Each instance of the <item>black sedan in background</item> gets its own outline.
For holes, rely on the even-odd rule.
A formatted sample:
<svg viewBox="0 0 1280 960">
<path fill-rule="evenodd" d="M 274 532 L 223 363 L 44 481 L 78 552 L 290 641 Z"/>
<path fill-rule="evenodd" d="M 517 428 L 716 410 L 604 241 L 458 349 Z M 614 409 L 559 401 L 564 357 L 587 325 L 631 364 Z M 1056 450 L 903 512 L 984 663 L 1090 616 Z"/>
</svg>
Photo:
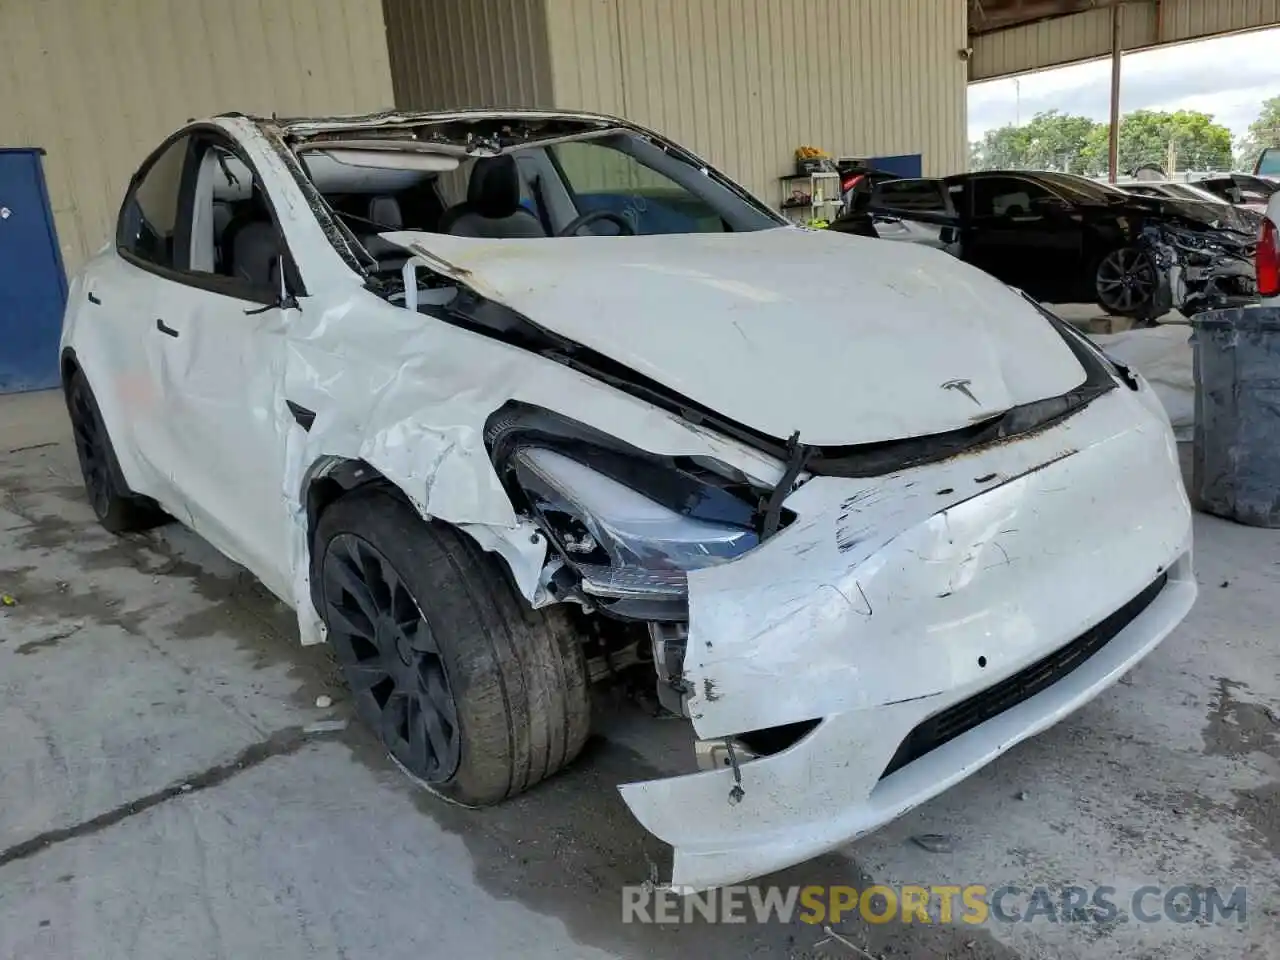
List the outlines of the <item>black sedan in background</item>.
<svg viewBox="0 0 1280 960">
<path fill-rule="evenodd" d="M 1110 313 L 1147 320 L 1187 303 L 1202 308 L 1206 289 L 1248 295 L 1243 272 L 1257 237 L 1257 216 L 1226 205 L 1138 196 L 1085 178 L 1056 172 L 975 172 L 939 179 L 907 179 L 877 183 L 864 203 L 852 206 L 831 228 L 838 231 L 927 244 L 947 251 L 1040 300 L 1054 303 L 1094 302 Z M 1230 261 L 1227 277 L 1216 277 L 1219 262 Z"/>
</svg>

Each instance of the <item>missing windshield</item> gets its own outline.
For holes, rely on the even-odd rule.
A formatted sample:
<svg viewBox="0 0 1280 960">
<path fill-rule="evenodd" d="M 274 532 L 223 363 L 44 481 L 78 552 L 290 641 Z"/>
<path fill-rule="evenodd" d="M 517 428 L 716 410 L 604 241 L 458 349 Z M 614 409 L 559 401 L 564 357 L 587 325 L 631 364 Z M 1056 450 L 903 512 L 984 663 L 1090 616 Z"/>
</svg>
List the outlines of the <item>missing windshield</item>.
<svg viewBox="0 0 1280 960">
<path fill-rule="evenodd" d="M 304 134 L 288 134 L 310 185 L 323 199 L 330 217 L 352 236 L 366 278 L 391 287 L 408 254 L 382 235 L 402 231 L 490 239 L 524 239 L 558 237 L 606 237 L 751 231 L 779 227 L 786 221 L 695 156 L 652 133 L 609 118 L 494 116 L 394 122 L 378 118 L 337 128 L 307 127 Z"/>
</svg>

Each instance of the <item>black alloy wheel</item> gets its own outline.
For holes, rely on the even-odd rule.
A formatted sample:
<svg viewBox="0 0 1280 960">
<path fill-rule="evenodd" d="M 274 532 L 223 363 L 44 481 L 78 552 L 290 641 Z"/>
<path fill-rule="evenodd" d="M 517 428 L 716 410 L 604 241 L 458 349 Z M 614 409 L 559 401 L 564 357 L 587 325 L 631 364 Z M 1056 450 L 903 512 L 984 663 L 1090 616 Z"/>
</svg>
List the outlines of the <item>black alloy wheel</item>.
<svg viewBox="0 0 1280 960">
<path fill-rule="evenodd" d="M 95 397 L 82 371 L 74 370 L 68 378 L 65 387 L 65 397 L 78 458 L 89 503 L 101 525 L 112 533 L 124 533 L 144 530 L 166 522 L 169 518 L 151 498 L 134 494 L 128 489 Z"/>
<path fill-rule="evenodd" d="M 313 596 L 362 721 L 375 732 L 398 765 L 431 791 L 467 807 L 491 804 L 523 792 L 570 763 L 582 749 L 590 729 L 590 702 L 581 628 L 566 604 L 535 610 L 515 588 L 502 560 L 481 548 L 471 536 L 440 522 L 425 520 L 407 498 L 387 483 L 374 482 L 343 494 L 321 511 L 313 535 L 311 578 Z"/>
<path fill-rule="evenodd" d="M 1098 263 L 1095 279 L 1096 289 L 1099 305 L 1112 314 L 1124 316 L 1141 316 L 1149 310 L 1154 300 L 1158 281 L 1155 265 L 1145 251 L 1132 247 L 1122 247 L 1108 253 Z"/>
<path fill-rule="evenodd" d="M 67 396 L 77 453 L 89 502 L 99 520 L 104 520 L 109 516 L 113 489 L 111 462 L 104 431 L 98 418 L 96 408 L 89 394 L 87 384 L 82 376 L 77 375 L 71 382 Z"/>
<path fill-rule="evenodd" d="M 354 534 L 342 533 L 329 542 L 323 563 L 323 584 L 329 637 L 350 684 L 358 713 L 380 736 L 392 755 L 414 776 L 432 785 L 447 781 L 457 769 L 460 757 L 460 736 L 457 707 L 439 645 L 416 600 L 388 559 L 376 547 Z"/>
</svg>

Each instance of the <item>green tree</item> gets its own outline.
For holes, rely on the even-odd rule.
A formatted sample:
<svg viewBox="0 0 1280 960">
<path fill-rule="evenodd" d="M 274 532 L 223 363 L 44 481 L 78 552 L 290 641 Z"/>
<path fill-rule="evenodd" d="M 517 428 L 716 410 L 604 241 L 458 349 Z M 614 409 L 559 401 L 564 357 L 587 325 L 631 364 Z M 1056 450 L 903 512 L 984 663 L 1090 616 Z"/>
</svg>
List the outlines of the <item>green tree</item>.
<svg viewBox="0 0 1280 960">
<path fill-rule="evenodd" d="M 1110 125 L 1098 123 L 1090 132 L 1082 149 L 1081 158 L 1082 172 L 1090 176 L 1098 176 L 1106 174 L 1109 169 L 1109 147 Z"/>
<path fill-rule="evenodd" d="M 1097 124 L 1086 117 L 1065 115 L 1055 109 L 1037 114 L 1023 126 L 1008 125 L 987 131 L 981 140 L 971 144 L 970 159 L 972 169 L 1041 169 L 1075 173 L 1083 172 L 1082 153 L 1087 140 Z"/>
<path fill-rule="evenodd" d="M 987 131 L 982 140 L 971 145 L 971 169 L 1043 169 L 1097 176 L 1108 172 L 1109 125 L 1052 110 L 1040 113 L 1022 127 L 1010 125 Z M 1119 134 L 1119 170 L 1122 174 L 1148 163 L 1167 170 L 1171 158 L 1179 170 L 1229 169 L 1232 164 L 1232 140 L 1229 128 L 1213 122 L 1211 115 L 1197 111 L 1180 110 L 1173 112 L 1141 110 L 1122 116 Z"/>
<path fill-rule="evenodd" d="M 1141 110 L 1123 116 L 1120 129 L 1118 165 L 1121 171 L 1128 171 L 1144 164 L 1153 164 L 1167 170 L 1171 159 L 1178 170 L 1196 170 L 1229 169 L 1233 164 L 1231 134 L 1229 128 L 1213 122 L 1212 115 L 1197 111 L 1181 110 L 1173 112 Z"/>
<path fill-rule="evenodd" d="M 974 170 L 1017 169 L 1025 167 L 1025 143 L 1022 133 L 1022 128 L 1010 124 L 1001 127 L 988 130 L 984 133 L 982 139 L 971 144 L 970 157 L 970 167 Z"/>
<path fill-rule="evenodd" d="M 1264 101 L 1261 106 L 1258 118 L 1249 126 L 1247 134 L 1237 143 L 1236 168 L 1243 170 L 1251 170 L 1262 150 L 1268 147 L 1280 147 L 1280 95 Z"/>
<path fill-rule="evenodd" d="M 1118 172 L 1123 175 L 1142 165 L 1153 165 L 1168 172 L 1171 158 L 1179 171 L 1190 170 L 1229 169 L 1232 165 L 1230 129 L 1213 122 L 1212 116 L 1201 112 L 1181 110 L 1174 112 L 1139 110 L 1121 117 L 1118 148 Z M 1098 123 L 1088 136 L 1081 158 L 1082 172 L 1094 176 L 1108 173 L 1110 125 Z"/>
<path fill-rule="evenodd" d="M 1092 132 L 1098 125 L 1087 117 L 1066 115 L 1052 109 L 1047 112 L 1039 113 L 1023 128 L 1026 142 L 1026 163 L 1030 168 L 1072 173 L 1084 173 L 1083 151 Z"/>
</svg>

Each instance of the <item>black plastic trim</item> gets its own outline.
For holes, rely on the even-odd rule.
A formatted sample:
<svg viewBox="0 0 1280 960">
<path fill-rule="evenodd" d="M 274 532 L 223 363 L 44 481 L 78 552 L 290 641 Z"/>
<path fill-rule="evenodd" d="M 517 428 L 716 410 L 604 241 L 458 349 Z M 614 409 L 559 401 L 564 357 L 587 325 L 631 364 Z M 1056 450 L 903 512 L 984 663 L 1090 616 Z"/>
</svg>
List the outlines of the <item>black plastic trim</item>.
<svg viewBox="0 0 1280 960">
<path fill-rule="evenodd" d="M 1168 573 L 1163 573 L 1138 595 L 1096 625 L 1054 652 L 969 698 L 928 718 L 912 730 L 902 742 L 881 775 L 882 779 L 940 746 L 989 720 L 1057 683 L 1082 665 L 1111 641 L 1155 600 L 1168 582 Z"/>
<path fill-rule="evenodd" d="M 290 400 L 286 400 L 286 405 L 295 421 L 305 432 L 309 432 L 313 426 L 316 415 L 315 411 L 311 410 L 296 403 Z"/>
</svg>

